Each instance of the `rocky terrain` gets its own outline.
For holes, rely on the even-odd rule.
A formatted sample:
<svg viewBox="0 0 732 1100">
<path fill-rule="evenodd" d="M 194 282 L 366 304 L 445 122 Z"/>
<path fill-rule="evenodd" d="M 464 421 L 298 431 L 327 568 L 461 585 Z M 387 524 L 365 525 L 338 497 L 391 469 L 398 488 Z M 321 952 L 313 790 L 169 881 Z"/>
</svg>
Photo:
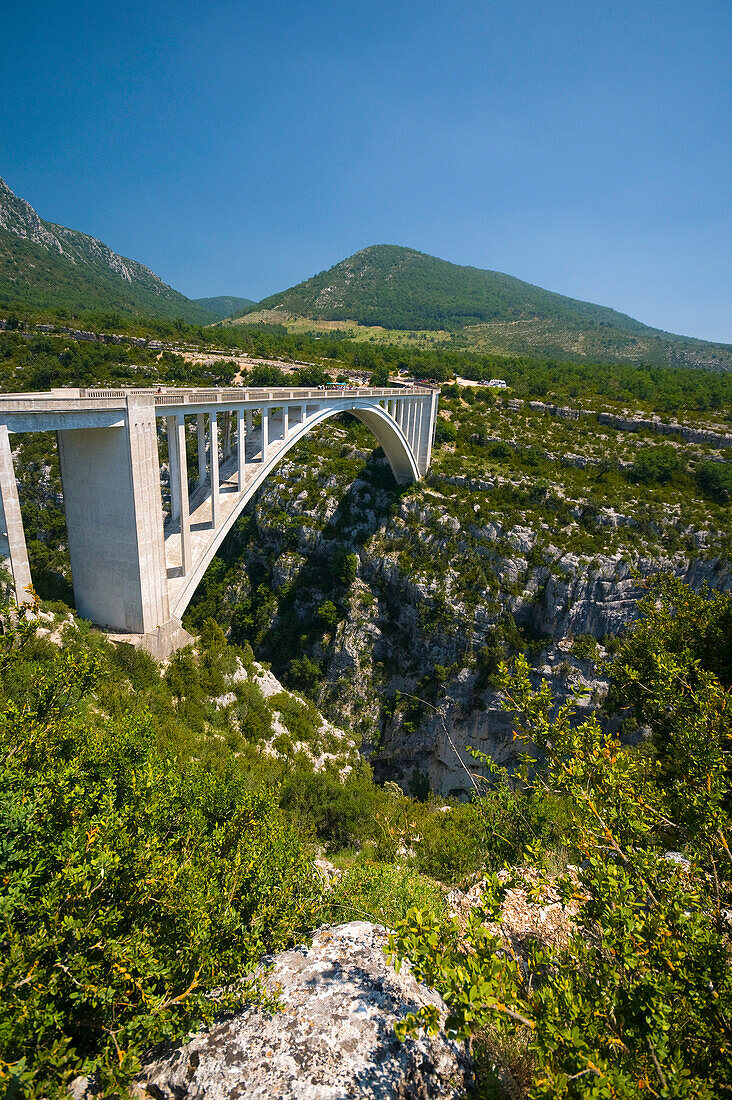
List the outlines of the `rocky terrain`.
<svg viewBox="0 0 732 1100">
<path fill-rule="evenodd" d="M 415 980 L 406 964 L 398 973 L 387 963 L 384 952 L 388 937 L 386 929 L 361 920 L 338 926 L 319 928 L 309 947 L 301 946 L 262 962 L 261 973 L 267 990 L 276 997 L 280 1010 L 271 1012 L 256 1007 L 224 1020 L 180 1046 L 161 1054 L 147 1063 L 133 1085 L 132 1094 L 140 1100 L 182 1100 L 204 1096 L 212 1100 L 230 1100 L 245 1095 L 253 1100 L 339 1100 L 343 1097 L 363 1097 L 372 1100 L 423 1100 L 464 1096 L 473 1079 L 471 1063 L 464 1046 L 438 1035 L 399 1042 L 393 1029 L 398 1019 L 426 1004 L 436 1005 L 444 1020 L 445 1006 L 440 997 Z M 83 1096 L 82 1082 L 77 1083 L 76 1094 Z"/>
<path fill-rule="evenodd" d="M 646 577 L 659 570 L 671 571 L 694 587 L 731 588 L 729 503 L 712 499 L 701 492 L 694 470 L 722 459 L 716 440 L 701 430 L 694 441 L 672 436 L 662 439 L 645 423 L 625 432 L 593 415 L 575 422 L 517 402 L 493 403 L 448 394 L 442 397 L 437 451 L 426 481 L 402 490 L 394 486 L 385 459 L 371 453 L 369 435 L 357 425 L 329 426 L 271 479 L 226 549 L 215 587 L 225 617 L 287 681 L 307 690 L 324 712 L 362 737 L 377 777 L 398 780 L 406 789 L 465 795 L 475 766 L 465 747 L 479 749 L 505 765 L 515 758 L 511 716 L 503 710 L 495 679 L 498 662 L 521 650 L 528 653 L 537 679 L 548 677 L 559 701 L 578 691 L 584 707 L 596 706 L 604 693 L 601 659 L 633 616 Z M 351 573 L 342 565 L 351 556 Z"/>
</svg>

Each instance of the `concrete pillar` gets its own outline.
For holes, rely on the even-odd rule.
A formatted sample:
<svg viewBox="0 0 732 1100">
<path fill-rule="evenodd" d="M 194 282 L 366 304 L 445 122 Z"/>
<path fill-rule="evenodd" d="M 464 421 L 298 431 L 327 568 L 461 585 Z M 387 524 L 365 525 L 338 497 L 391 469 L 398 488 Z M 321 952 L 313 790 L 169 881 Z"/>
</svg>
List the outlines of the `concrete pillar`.
<svg viewBox="0 0 732 1100">
<path fill-rule="evenodd" d="M 223 460 L 225 461 L 231 456 L 231 412 L 227 410 L 222 413 L 222 452 Z"/>
<path fill-rule="evenodd" d="M 282 422 L 283 442 L 287 440 L 289 428 L 289 409 L 286 404 L 282 409 Z"/>
<path fill-rule="evenodd" d="M 176 415 L 166 417 L 170 493 L 171 505 L 171 520 L 175 521 L 180 515 L 181 504 L 180 485 L 180 466 L 176 428 Z"/>
<path fill-rule="evenodd" d="M 165 558 L 154 398 L 138 395 L 127 396 L 126 424 L 122 427 L 94 429 L 66 429 L 57 433 L 74 592 L 78 614 L 96 623 L 123 632 L 146 634 L 171 624 Z"/>
<path fill-rule="evenodd" d="M 433 390 L 429 404 L 429 427 L 427 435 L 427 442 L 424 467 L 424 473 L 428 470 L 431 460 L 431 454 L 436 428 L 436 420 L 438 399 L 439 395 L 437 390 Z"/>
<path fill-rule="evenodd" d="M 197 420 L 198 467 L 198 479 L 197 483 L 199 488 L 205 484 L 207 476 L 207 445 L 206 436 L 205 413 L 197 413 Z"/>
<path fill-rule="evenodd" d="M 424 426 L 424 416 L 427 411 L 427 402 L 421 399 L 416 402 L 417 409 L 416 410 L 417 418 L 415 434 L 415 440 L 414 453 L 418 469 L 422 472 L 420 457 L 421 452 Z"/>
<path fill-rule="evenodd" d="M 246 446 L 247 436 L 245 411 L 242 407 L 236 410 L 237 420 L 237 483 L 239 492 L 242 492 L 245 486 Z"/>
<path fill-rule="evenodd" d="M 178 492 L 181 538 L 181 557 L 183 574 L 187 575 L 192 566 L 191 536 L 190 527 L 188 482 L 185 426 L 184 413 L 176 413 L 175 422 L 175 431 L 177 459 Z"/>
<path fill-rule="evenodd" d="M 31 602 L 30 589 L 32 584 L 23 525 L 7 425 L 0 425 L 0 503 L 8 545 L 8 550 L 13 578 L 16 600 L 18 606 Z"/>
<path fill-rule="evenodd" d="M 269 439 L 269 410 L 263 407 L 261 417 L 261 445 L 262 449 L 261 460 L 263 464 L 266 460 L 266 455 Z"/>
<path fill-rule="evenodd" d="M 218 420 L 216 411 L 211 411 L 209 418 L 209 444 L 210 466 L 212 523 L 213 530 L 218 527 L 220 520 L 219 464 L 218 437 Z"/>
</svg>

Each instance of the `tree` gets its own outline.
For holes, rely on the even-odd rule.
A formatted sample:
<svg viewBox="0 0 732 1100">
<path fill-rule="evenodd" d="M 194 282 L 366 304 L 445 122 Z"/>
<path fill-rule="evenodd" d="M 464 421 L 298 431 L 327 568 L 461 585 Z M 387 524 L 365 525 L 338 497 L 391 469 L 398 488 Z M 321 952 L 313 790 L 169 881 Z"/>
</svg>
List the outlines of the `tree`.
<svg viewBox="0 0 732 1100">
<path fill-rule="evenodd" d="M 388 366 L 385 364 L 379 364 L 374 370 L 370 378 L 369 385 L 376 387 L 384 387 L 389 385 L 390 378 Z"/>
</svg>

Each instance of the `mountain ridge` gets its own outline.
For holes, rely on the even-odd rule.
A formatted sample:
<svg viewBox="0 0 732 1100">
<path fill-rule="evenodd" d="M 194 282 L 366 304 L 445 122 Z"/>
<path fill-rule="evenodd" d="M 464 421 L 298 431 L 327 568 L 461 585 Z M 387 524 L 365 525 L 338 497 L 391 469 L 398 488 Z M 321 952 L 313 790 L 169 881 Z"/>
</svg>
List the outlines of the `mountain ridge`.
<svg viewBox="0 0 732 1100">
<path fill-rule="evenodd" d="M 252 299 L 229 295 L 216 296 L 190 299 L 195 303 L 207 310 L 219 320 L 223 320 L 236 315 L 242 311 L 250 308 L 257 303 Z"/>
<path fill-rule="evenodd" d="M 286 314 L 323 323 L 345 321 L 392 330 L 440 331 L 449 333 L 453 345 L 476 349 L 605 362 L 646 362 L 650 365 L 698 366 L 714 369 L 732 369 L 732 346 L 664 332 L 614 309 L 549 291 L 500 272 L 459 265 L 402 246 L 376 245 L 365 248 L 305 281 L 260 301 L 250 313 L 274 322 Z"/>
<path fill-rule="evenodd" d="M 17 308 L 62 309 L 80 312 L 95 310 L 111 310 L 132 316 L 162 317 L 206 324 L 216 319 L 212 313 L 173 289 L 143 264 L 119 255 L 101 241 L 87 234 L 43 219 L 26 200 L 16 196 L 4 180 L 0 179 L 0 307 L 8 309 Z"/>
</svg>

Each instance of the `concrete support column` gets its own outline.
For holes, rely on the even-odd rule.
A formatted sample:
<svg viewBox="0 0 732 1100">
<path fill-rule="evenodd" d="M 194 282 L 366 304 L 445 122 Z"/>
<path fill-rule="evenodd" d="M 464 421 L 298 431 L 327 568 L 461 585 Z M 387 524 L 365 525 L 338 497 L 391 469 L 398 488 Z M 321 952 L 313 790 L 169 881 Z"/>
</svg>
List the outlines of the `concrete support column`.
<svg viewBox="0 0 732 1100">
<path fill-rule="evenodd" d="M 269 410 L 264 408 L 263 407 L 261 417 L 261 447 L 262 449 L 261 460 L 263 464 L 266 460 L 266 456 L 269 440 Z"/>
<path fill-rule="evenodd" d="M 413 424 L 413 417 L 414 401 L 410 400 L 406 402 L 406 419 L 405 434 L 411 448 L 412 444 L 412 438 L 413 434 L 412 430 Z"/>
<path fill-rule="evenodd" d="M 180 463 L 176 425 L 176 415 L 166 417 L 169 475 L 171 506 L 171 520 L 175 521 L 180 516 L 181 508 L 180 479 Z"/>
<path fill-rule="evenodd" d="M 237 483 L 239 492 L 242 492 L 245 486 L 246 450 L 247 433 L 245 412 L 243 408 L 239 408 L 236 412 L 237 420 Z"/>
<path fill-rule="evenodd" d="M 422 443 L 424 415 L 427 410 L 427 401 L 420 400 L 416 403 L 417 407 L 417 420 L 416 425 L 414 453 L 417 465 L 422 473 L 422 466 L 420 460 L 420 455 L 422 447 Z"/>
<path fill-rule="evenodd" d="M 7 540 L 10 561 L 15 591 L 16 601 L 19 606 L 30 602 L 31 577 L 18 494 L 8 430 L 6 425 L 0 425 L 0 502 Z"/>
<path fill-rule="evenodd" d="M 212 528 L 216 530 L 220 521 L 219 463 L 218 438 L 218 415 L 216 411 L 211 411 L 209 418 L 209 444 L 210 466 L 211 496 L 212 522 Z"/>
<path fill-rule="evenodd" d="M 175 435 L 177 446 L 177 462 L 178 492 L 181 538 L 181 557 L 183 574 L 187 575 L 192 566 L 192 557 L 189 507 L 185 422 L 183 413 L 177 413 L 175 417 Z"/>
<path fill-rule="evenodd" d="M 225 461 L 231 456 L 231 415 L 228 410 L 223 412 L 222 417 L 222 450 L 223 460 Z"/>
<path fill-rule="evenodd" d="M 433 445 L 437 421 L 436 419 L 437 415 L 438 391 L 433 389 L 429 405 L 429 426 L 427 436 L 427 442 L 424 467 L 425 474 L 431 462 L 431 453 Z"/>
<path fill-rule="evenodd" d="M 289 429 L 289 408 L 285 405 L 282 409 L 282 420 L 283 442 L 287 440 L 288 433 Z"/>
<path fill-rule="evenodd" d="M 205 413 L 198 413 L 196 418 L 197 428 L 198 460 L 198 479 L 197 483 L 199 488 L 205 484 L 207 476 L 207 448 L 205 418 Z"/>
<path fill-rule="evenodd" d="M 147 634 L 171 624 L 163 530 L 154 397 L 128 395 L 126 421 L 123 427 L 59 430 L 58 439 L 70 557 L 77 611 L 83 617 L 118 631 Z"/>
</svg>

